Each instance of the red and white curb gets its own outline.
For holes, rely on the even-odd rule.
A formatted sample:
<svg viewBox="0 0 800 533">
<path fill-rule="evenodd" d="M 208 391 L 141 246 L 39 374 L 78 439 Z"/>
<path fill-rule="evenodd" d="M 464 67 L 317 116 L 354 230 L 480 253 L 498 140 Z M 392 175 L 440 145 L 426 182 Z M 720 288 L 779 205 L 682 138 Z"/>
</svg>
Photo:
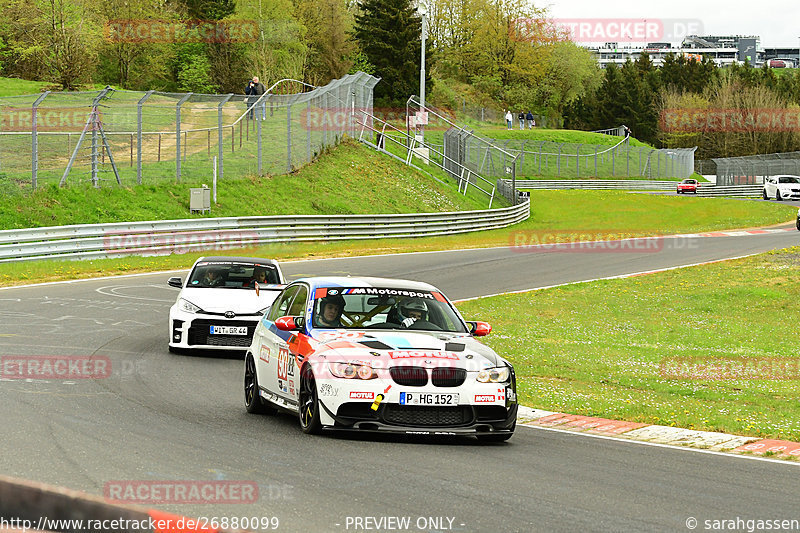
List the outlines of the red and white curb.
<svg viewBox="0 0 800 533">
<path fill-rule="evenodd" d="M 800 443 L 726 434 L 722 433 L 692 430 L 677 427 L 654 425 L 553 412 L 519 405 L 518 424 L 533 427 L 555 428 L 562 430 L 668 445 L 697 448 L 720 452 L 745 453 L 774 456 L 780 458 L 800 458 Z"/>
</svg>

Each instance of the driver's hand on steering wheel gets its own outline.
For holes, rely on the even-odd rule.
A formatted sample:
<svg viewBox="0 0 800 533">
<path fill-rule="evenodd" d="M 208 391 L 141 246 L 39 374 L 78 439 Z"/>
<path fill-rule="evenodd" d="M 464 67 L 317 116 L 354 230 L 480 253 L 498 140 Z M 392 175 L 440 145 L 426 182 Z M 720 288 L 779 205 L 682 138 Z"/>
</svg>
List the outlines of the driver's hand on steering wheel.
<svg viewBox="0 0 800 533">
<path fill-rule="evenodd" d="M 401 326 L 405 328 L 409 328 L 415 323 L 417 319 L 412 317 L 404 319 L 401 323 Z"/>
</svg>

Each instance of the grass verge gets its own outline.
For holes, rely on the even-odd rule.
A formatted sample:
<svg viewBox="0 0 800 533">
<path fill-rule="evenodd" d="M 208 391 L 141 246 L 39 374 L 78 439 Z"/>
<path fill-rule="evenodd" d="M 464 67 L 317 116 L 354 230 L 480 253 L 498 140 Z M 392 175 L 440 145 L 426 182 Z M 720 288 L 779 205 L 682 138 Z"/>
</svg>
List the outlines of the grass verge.
<svg viewBox="0 0 800 533">
<path fill-rule="evenodd" d="M 797 400 L 800 366 L 794 320 L 800 299 L 800 246 L 737 260 L 686 268 L 627 279 L 607 280 L 463 302 L 458 306 L 463 315 L 471 319 L 491 318 L 494 331 L 485 341 L 515 364 L 521 401 L 527 405 L 553 411 L 718 432 L 800 441 L 800 404 Z"/>
<path fill-rule="evenodd" d="M 222 251 L 196 251 L 159 257 L 133 257 L 87 261 L 39 261 L 19 263 L 0 263 L 0 285 L 8 285 L 81 278 L 127 273 L 187 268 L 198 256 L 211 254 L 250 255 L 285 260 L 343 256 L 530 244 L 534 238 L 549 242 L 560 242 L 573 239 L 575 233 L 620 233 L 626 236 L 644 236 L 772 225 L 792 220 L 796 212 L 793 207 L 771 203 L 724 199 L 676 197 L 603 191 L 532 191 L 531 218 L 510 228 L 448 236 L 413 239 L 378 239 L 363 241 L 276 243 L 253 248 Z"/>
</svg>

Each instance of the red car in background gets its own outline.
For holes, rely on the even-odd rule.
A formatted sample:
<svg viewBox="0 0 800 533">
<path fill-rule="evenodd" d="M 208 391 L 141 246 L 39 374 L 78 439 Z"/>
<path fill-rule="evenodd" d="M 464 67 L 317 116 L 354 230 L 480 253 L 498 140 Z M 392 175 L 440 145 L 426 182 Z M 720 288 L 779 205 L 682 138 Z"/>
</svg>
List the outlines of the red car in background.
<svg viewBox="0 0 800 533">
<path fill-rule="evenodd" d="M 682 194 L 688 192 L 696 193 L 699 185 L 697 179 L 685 179 L 677 184 L 677 194 Z"/>
</svg>

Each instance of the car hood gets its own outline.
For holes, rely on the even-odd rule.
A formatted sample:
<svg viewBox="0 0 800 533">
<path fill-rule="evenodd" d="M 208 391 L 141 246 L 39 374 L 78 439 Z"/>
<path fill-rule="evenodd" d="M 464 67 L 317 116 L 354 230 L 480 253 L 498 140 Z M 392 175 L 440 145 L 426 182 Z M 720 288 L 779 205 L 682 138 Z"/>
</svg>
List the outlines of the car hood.
<svg viewBox="0 0 800 533">
<path fill-rule="evenodd" d="M 223 313 L 227 311 L 243 314 L 250 314 L 255 313 L 271 305 L 280 293 L 280 290 L 271 290 L 261 289 L 258 296 L 254 289 L 186 288 L 181 291 L 180 297 L 199 307 L 204 311 Z"/>
<path fill-rule="evenodd" d="M 373 361 L 381 360 L 387 367 L 396 364 L 409 364 L 418 360 L 427 366 L 454 365 L 477 371 L 481 369 L 505 365 L 505 361 L 491 349 L 467 334 L 432 332 L 369 331 L 314 330 L 311 337 L 318 343 L 316 353 L 325 358 L 339 358 L 343 360 L 358 358 Z"/>
</svg>

